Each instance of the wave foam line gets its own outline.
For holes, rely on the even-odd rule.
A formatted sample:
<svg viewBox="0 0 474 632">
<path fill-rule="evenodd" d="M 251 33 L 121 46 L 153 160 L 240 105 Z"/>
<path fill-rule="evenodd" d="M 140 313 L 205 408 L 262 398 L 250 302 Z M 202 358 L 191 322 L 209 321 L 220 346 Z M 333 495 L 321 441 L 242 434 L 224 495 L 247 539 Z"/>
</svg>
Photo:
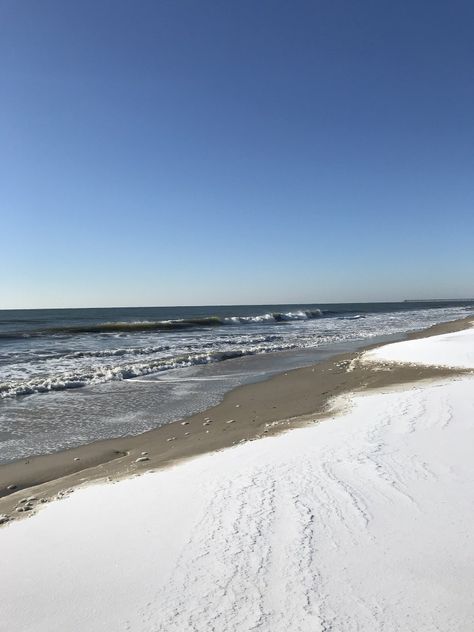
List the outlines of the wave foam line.
<svg viewBox="0 0 474 632">
<path fill-rule="evenodd" d="M 243 349 L 228 351 L 219 351 L 201 354 L 197 353 L 173 358 L 158 359 L 145 363 L 138 363 L 119 366 L 109 366 L 89 367 L 82 371 L 75 371 L 41 378 L 37 377 L 29 380 L 8 380 L 0 385 L 0 399 L 8 398 L 77 388 L 120 380 L 124 380 L 173 369 L 212 363 L 251 355 L 268 353 L 292 349 L 297 346 L 291 342 L 277 346 L 256 346 Z"/>
</svg>

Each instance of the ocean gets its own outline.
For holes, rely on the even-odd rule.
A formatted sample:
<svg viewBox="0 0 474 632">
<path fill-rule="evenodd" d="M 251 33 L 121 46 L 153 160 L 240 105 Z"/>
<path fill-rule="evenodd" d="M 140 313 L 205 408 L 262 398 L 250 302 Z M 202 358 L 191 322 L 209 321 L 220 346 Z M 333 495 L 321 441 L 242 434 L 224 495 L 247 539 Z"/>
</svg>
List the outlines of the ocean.
<svg viewBox="0 0 474 632">
<path fill-rule="evenodd" d="M 395 339 L 404 333 L 474 313 L 474 302 L 433 302 L 241 306 L 36 310 L 0 310 L 0 463 L 75 446 L 99 439 L 136 434 L 217 404 L 228 390 L 242 384 L 263 379 L 277 372 L 310 364 L 341 351 L 353 350 L 369 342 Z"/>
</svg>

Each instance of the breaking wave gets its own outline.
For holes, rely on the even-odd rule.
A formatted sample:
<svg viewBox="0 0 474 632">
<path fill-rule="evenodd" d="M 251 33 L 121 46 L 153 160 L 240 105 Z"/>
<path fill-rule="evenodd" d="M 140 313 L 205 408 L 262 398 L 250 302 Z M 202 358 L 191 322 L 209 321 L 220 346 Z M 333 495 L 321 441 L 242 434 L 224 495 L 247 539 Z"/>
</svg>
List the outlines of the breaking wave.
<svg viewBox="0 0 474 632">
<path fill-rule="evenodd" d="M 222 324 L 251 324 L 275 322 L 289 322 L 294 321 L 309 320 L 322 317 L 324 313 L 319 309 L 314 310 L 300 310 L 293 312 L 278 312 L 266 313 L 262 315 L 250 316 L 237 316 L 226 318 Z"/>
<path fill-rule="evenodd" d="M 27 332 L 6 332 L 0 333 L 0 338 L 19 338 L 58 335 L 101 334 L 107 334 L 149 332 L 210 328 L 222 326 L 240 324 L 279 323 L 314 319 L 324 316 L 323 310 L 318 309 L 312 310 L 300 310 L 292 312 L 274 312 L 251 316 L 234 316 L 226 317 L 210 316 L 184 319 L 177 319 L 150 321 L 124 321 L 62 326 L 38 329 Z"/>
</svg>

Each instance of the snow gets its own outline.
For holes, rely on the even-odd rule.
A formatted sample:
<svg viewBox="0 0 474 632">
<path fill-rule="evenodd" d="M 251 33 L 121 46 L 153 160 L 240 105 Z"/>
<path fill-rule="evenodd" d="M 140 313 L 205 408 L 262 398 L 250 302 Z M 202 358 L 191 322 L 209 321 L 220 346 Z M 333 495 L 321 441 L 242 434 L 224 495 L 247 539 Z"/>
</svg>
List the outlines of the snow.
<svg viewBox="0 0 474 632">
<path fill-rule="evenodd" d="M 474 353 L 473 332 L 472 328 L 442 335 L 399 342 L 382 346 L 365 353 L 363 358 L 367 361 L 405 363 L 413 363 L 421 365 L 469 369 L 474 369 Z"/>
<path fill-rule="evenodd" d="M 54 632 L 66 630 L 156 632 L 249 632 L 357 632 L 425 632 L 474 629 L 473 590 L 474 544 L 472 539 L 474 462 L 471 455 L 474 438 L 474 377 L 464 376 L 382 393 L 352 395 L 338 401 L 343 412 L 314 425 L 191 460 L 162 471 L 111 484 L 90 486 L 46 507 L 35 516 L 0 529 L 0 629 Z M 449 344 L 431 339 L 433 346 L 457 361 L 466 356 L 463 344 L 474 348 L 472 330 L 461 345 L 455 335 Z"/>
</svg>

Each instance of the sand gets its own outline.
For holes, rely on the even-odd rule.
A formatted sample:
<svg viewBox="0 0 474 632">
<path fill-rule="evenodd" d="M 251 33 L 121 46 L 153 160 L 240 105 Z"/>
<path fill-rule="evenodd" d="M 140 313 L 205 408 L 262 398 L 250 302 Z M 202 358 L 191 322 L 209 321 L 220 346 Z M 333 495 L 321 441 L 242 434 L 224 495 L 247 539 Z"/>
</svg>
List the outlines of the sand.
<svg viewBox="0 0 474 632">
<path fill-rule="evenodd" d="M 181 460 L 280 432 L 323 417 L 328 414 L 328 404 L 332 398 L 348 392 L 372 389 L 449 375 L 454 369 L 443 367 L 406 366 L 390 366 L 383 370 L 376 370 L 368 363 L 360 361 L 363 351 L 351 354 L 343 354 L 313 366 L 280 374 L 264 382 L 242 386 L 228 393 L 220 404 L 202 413 L 172 423 L 137 436 L 101 441 L 61 452 L 21 460 L 0 467 L 0 513 L 12 519 L 23 518 L 36 509 L 42 501 L 46 502 L 80 485 L 102 480 L 116 480 L 149 470 L 163 467 Z M 442 324 L 407 336 L 408 340 L 459 331 L 468 326 L 473 317 Z M 36 500 L 27 511 L 21 511 L 21 500 L 34 495 Z"/>
</svg>

